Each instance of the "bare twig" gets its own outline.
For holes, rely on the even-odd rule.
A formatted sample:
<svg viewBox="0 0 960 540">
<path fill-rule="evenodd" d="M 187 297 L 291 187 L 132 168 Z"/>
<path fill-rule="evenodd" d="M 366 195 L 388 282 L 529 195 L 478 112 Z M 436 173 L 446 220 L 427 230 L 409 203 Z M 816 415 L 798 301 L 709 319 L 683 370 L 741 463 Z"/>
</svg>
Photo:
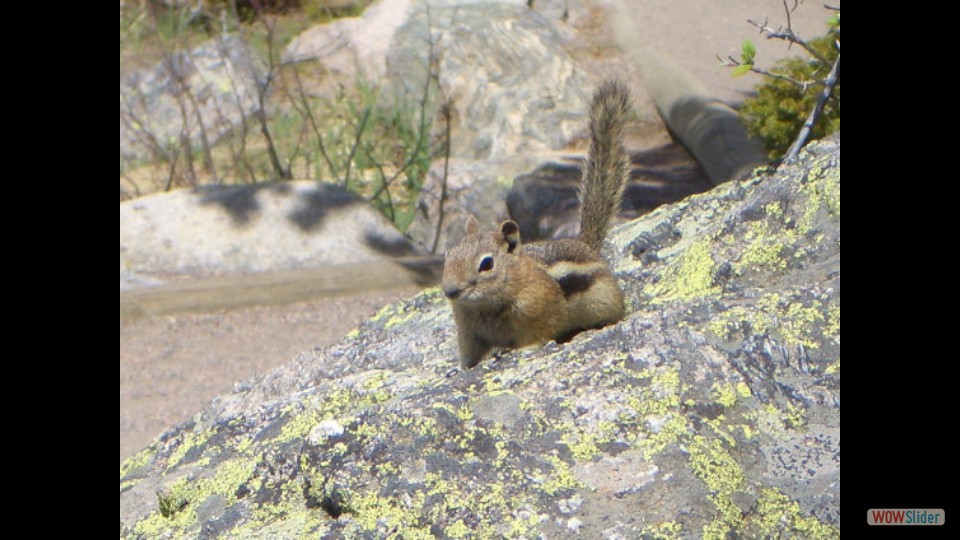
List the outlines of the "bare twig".
<svg viewBox="0 0 960 540">
<path fill-rule="evenodd" d="M 772 78 L 786 81 L 794 84 L 800 87 L 802 92 L 805 92 L 810 86 L 824 84 L 820 81 L 814 80 L 806 80 L 802 81 L 780 74 L 758 68 L 754 66 L 751 71 L 758 74 Z"/>
<path fill-rule="evenodd" d="M 129 15 L 130 7 L 125 10 L 121 9 L 120 26 L 120 33 L 122 34 L 127 32 L 143 21 L 147 14 L 147 9 L 139 9 L 131 16 Z M 128 11 L 125 17 L 124 15 L 124 11 Z"/>
<path fill-rule="evenodd" d="M 268 19 L 259 5 L 255 2 L 254 7 L 258 20 L 263 26 L 266 31 L 266 36 L 268 63 L 268 71 L 262 83 L 258 82 L 258 106 L 257 117 L 260 124 L 261 131 L 267 144 L 268 155 L 273 169 L 278 178 L 287 180 L 292 178 L 289 167 L 285 168 L 281 165 L 275 142 L 269 128 L 266 112 L 266 99 L 271 85 L 277 75 L 276 53 L 274 49 L 275 41 L 275 24 Z"/>
<path fill-rule="evenodd" d="M 271 77 L 268 76 L 268 81 L 264 84 L 259 92 L 257 117 L 259 122 L 262 134 L 267 144 L 268 155 L 273 169 L 278 178 L 283 179 L 290 179 L 291 175 L 289 169 L 284 169 L 280 162 L 278 153 L 268 123 L 265 106 L 266 90 L 269 86 Z"/>
<path fill-rule="evenodd" d="M 201 146 L 203 153 L 203 163 L 205 172 L 214 177 L 216 176 L 216 172 L 213 160 L 211 147 L 199 105 L 197 102 L 193 92 L 189 92 L 185 95 L 192 106 L 194 111 L 199 131 L 199 135 Z"/>
<path fill-rule="evenodd" d="M 238 182 L 243 180 L 241 166 L 246 172 L 247 178 L 249 182 L 253 182 L 257 179 L 255 173 L 249 161 L 246 147 L 250 127 L 244 114 L 239 95 L 231 78 L 231 85 L 233 89 L 237 107 L 240 111 L 239 119 L 240 123 L 231 130 L 231 140 L 227 146 L 231 154 L 231 163 L 230 167 Z M 218 107 L 217 111 L 221 118 L 225 117 Z M 223 178 L 219 178 L 217 183 L 222 183 Z"/>
<path fill-rule="evenodd" d="M 808 42 L 796 35 L 792 29 L 791 16 L 791 10 L 788 6 L 786 0 L 782 0 L 787 20 L 787 25 L 785 31 L 783 28 L 773 29 L 767 25 L 767 20 L 761 23 L 748 19 L 747 22 L 761 31 L 767 39 L 777 39 L 786 41 L 790 44 L 796 44 L 800 46 L 824 65 L 828 65 L 830 62 L 817 52 Z M 796 2 L 793 9 L 797 8 Z"/>
<path fill-rule="evenodd" d="M 335 178 L 338 174 L 338 170 L 331 159 L 324 144 L 323 137 L 312 108 L 308 102 L 306 92 L 298 72 L 294 69 L 292 70 L 295 82 L 296 82 L 299 101 L 302 106 L 302 111 L 297 105 L 297 100 L 291 100 L 295 107 L 301 115 L 305 115 L 313 130 L 317 141 L 318 147 L 330 171 L 331 176 Z"/>
<path fill-rule="evenodd" d="M 375 161 L 373 165 L 377 168 L 380 175 L 380 184 L 374 192 L 370 195 L 369 200 L 374 201 L 378 199 L 383 193 L 386 193 L 389 201 L 392 198 L 388 189 L 391 185 L 388 183 L 387 176 L 380 161 Z M 369 142 L 365 144 L 365 150 L 368 155 L 373 155 L 374 151 L 373 145 Z M 392 210 L 392 201 L 390 201 L 389 205 Z"/>
<path fill-rule="evenodd" d="M 164 64 L 170 77 L 174 79 L 174 88 L 173 92 L 180 112 L 181 120 L 181 127 L 179 135 L 180 147 L 180 152 L 183 154 L 187 168 L 187 178 L 191 185 L 196 186 L 198 181 L 193 161 L 192 142 L 190 135 L 189 124 L 189 114 L 185 94 L 188 90 L 184 79 L 177 75 L 177 68 L 174 64 L 173 54 L 165 50 L 165 55 Z"/>
<path fill-rule="evenodd" d="M 390 179 L 387 183 L 390 183 L 409 168 L 417 158 L 422 150 L 424 141 L 427 135 L 428 127 L 426 121 L 426 115 L 429 96 L 429 90 L 430 84 L 435 76 L 434 65 L 436 59 L 434 55 L 434 47 L 435 45 L 432 34 L 432 22 L 430 8 L 428 3 L 426 10 L 428 35 L 427 39 L 428 43 L 427 67 L 423 90 L 420 103 L 420 117 L 418 137 L 415 147 L 403 165 Z"/>
<path fill-rule="evenodd" d="M 176 81 L 178 101 L 184 99 L 192 106 L 196 120 L 200 142 L 203 153 L 203 160 L 204 172 L 215 176 L 215 172 L 210 144 L 201 112 L 200 107 L 188 82 L 186 76 L 186 69 L 180 69 L 172 60 L 172 55 L 167 63 L 165 62 L 170 77 Z M 193 58 L 187 53 L 183 53 L 183 67 L 188 62 L 193 62 Z M 186 121 L 184 118 L 184 129 L 187 129 Z M 181 103 L 181 110 L 185 106 Z"/>
<path fill-rule="evenodd" d="M 234 94 L 236 106 L 241 120 L 240 143 L 240 148 L 236 151 L 240 158 L 239 163 L 243 166 L 250 182 L 256 182 L 256 172 L 254 166 L 250 161 L 249 154 L 247 150 L 247 138 L 250 131 L 250 127 L 247 122 L 247 117 L 242 105 L 241 95 L 232 76 L 229 80 Z M 243 26 L 239 25 L 240 17 L 237 9 L 236 2 L 229 2 L 230 12 L 232 19 L 238 23 L 238 32 L 246 44 L 249 40 Z M 222 11 L 222 15 L 221 25 L 225 34 L 229 29 L 226 18 L 226 11 Z M 255 80 L 255 84 L 259 85 L 259 81 L 256 81 L 256 75 L 255 71 L 250 74 Z"/>
<path fill-rule="evenodd" d="M 171 189 L 173 184 L 173 180 L 175 176 L 176 165 L 178 161 L 179 156 L 179 152 L 175 149 L 172 157 L 169 163 L 170 165 L 169 175 L 166 184 L 164 188 L 164 192 L 169 192 Z"/>
<path fill-rule="evenodd" d="M 783 4 L 786 17 L 787 21 L 787 27 L 792 35 L 793 34 L 792 29 L 791 13 L 792 11 L 787 5 L 787 1 L 783 0 Z M 798 0 L 795 0 L 794 7 L 794 11 L 798 6 Z"/>
<path fill-rule="evenodd" d="M 126 173 L 125 174 L 123 164 L 121 161 L 119 170 L 120 190 L 121 201 L 131 198 L 138 197 L 141 195 L 141 191 L 137 182 Z M 132 196 L 130 191 L 124 189 L 123 184 L 124 182 L 128 183 L 132 189 Z"/>
<path fill-rule="evenodd" d="M 168 161 L 169 154 L 163 144 L 161 144 L 154 133 L 147 129 L 146 121 L 135 112 L 126 92 L 120 92 L 120 99 L 123 106 L 120 116 L 120 121 L 124 123 L 125 127 L 133 133 L 144 144 L 154 160 L 159 161 Z"/>
<path fill-rule="evenodd" d="M 784 161 L 791 161 L 795 159 L 799 153 L 800 149 L 807 143 L 813 128 L 831 94 L 836 83 L 840 64 L 840 56 L 839 53 L 826 80 L 826 84 L 814 108 L 811 112 L 804 124 L 797 138 L 789 150 Z"/>
<path fill-rule="evenodd" d="M 346 161 L 346 166 L 343 184 L 345 188 L 349 188 L 350 175 L 352 164 L 356 151 L 359 146 L 361 137 L 365 129 L 366 124 L 372 111 L 372 106 L 369 105 L 365 108 L 363 116 L 357 129 L 354 142 Z"/>
<path fill-rule="evenodd" d="M 291 169 L 291 173 L 293 174 L 293 167 L 301 151 L 301 149 L 304 145 L 304 140 L 307 136 L 308 127 L 305 123 L 301 122 L 299 133 L 297 137 L 296 143 L 293 148 L 289 153 L 288 164 L 288 168 Z M 307 152 L 304 152 L 305 166 L 308 171 L 309 159 L 307 156 Z M 304 175 L 300 175 L 297 177 L 301 177 Z"/>
<path fill-rule="evenodd" d="M 189 113 L 185 94 L 189 87 L 177 60 L 178 53 L 171 48 L 163 38 L 158 40 L 162 58 L 161 62 L 165 71 L 172 81 L 172 92 L 180 112 L 181 127 L 178 139 L 180 147 L 179 151 L 174 150 L 172 158 L 167 160 L 171 168 L 165 190 L 171 189 L 176 175 L 175 170 L 177 161 L 182 153 L 186 167 L 185 175 L 181 172 L 179 176 L 192 185 L 197 185 L 197 176 L 193 165 L 192 144 L 189 132 Z M 154 34 L 161 35 L 158 23 L 159 14 L 155 11 L 151 11 L 150 26 Z M 183 62 L 187 61 L 185 56 Z"/>
<path fill-rule="evenodd" d="M 439 244 L 444 216 L 445 203 L 447 196 L 447 189 L 448 169 L 450 153 L 451 129 L 451 102 L 448 100 L 441 105 L 440 112 L 445 124 L 444 141 L 444 166 L 443 175 L 441 181 L 441 193 L 440 197 L 437 224 L 435 236 L 430 253 L 435 254 Z"/>
<path fill-rule="evenodd" d="M 385 212 L 391 221 L 395 221 L 396 213 L 393 202 L 393 198 L 389 190 L 387 189 L 389 185 L 386 181 L 386 174 L 381 163 L 375 162 L 375 166 L 378 170 L 380 177 L 380 185 L 377 190 L 368 200 L 377 201 L 381 194 L 386 194 Z M 368 148 L 368 155 L 372 150 Z"/>
<path fill-rule="evenodd" d="M 824 84 L 823 81 L 813 80 L 801 81 L 785 75 L 758 68 L 752 64 L 750 71 L 757 74 L 772 78 L 786 81 L 801 87 L 802 91 L 806 91 L 807 87 Z M 737 67 L 745 64 L 730 56 L 725 59 L 717 55 L 718 61 L 725 67 Z"/>
<path fill-rule="evenodd" d="M 244 99 L 234 77 L 227 77 L 231 90 L 238 117 L 240 121 L 238 134 L 235 127 L 234 132 L 237 136 L 239 148 L 235 148 L 233 144 L 229 145 L 234 170 L 238 170 L 242 164 L 250 182 L 256 182 L 256 174 L 249 160 L 247 149 L 247 140 L 250 129 L 243 105 Z M 221 46 L 218 50 L 223 61 L 227 62 L 227 51 Z M 224 20 L 222 24 L 225 36 L 228 29 L 225 19 L 226 14 L 222 11 Z M 255 69 L 251 63 L 251 77 L 256 78 Z M 223 113 L 217 108 L 218 114 L 223 118 Z M 246 40 L 246 36 L 241 32 L 241 36 Z M 237 173 L 238 179 L 241 173 Z"/>
<path fill-rule="evenodd" d="M 229 163 L 225 164 L 225 168 L 220 169 L 213 179 L 217 185 L 221 185 L 228 176 L 232 176 L 234 179 L 239 180 L 238 170 L 242 158 L 238 152 L 234 142 L 238 137 L 245 138 L 246 128 L 246 123 L 245 119 L 241 114 L 240 119 L 241 126 L 237 127 L 232 127 L 228 135 L 229 139 L 226 146 L 230 153 L 231 157 Z M 229 123 L 219 100 L 213 100 L 214 111 L 216 114 L 216 122 L 223 124 Z M 231 86 L 234 90 L 234 96 L 237 97 L 235 86 L 232 80 L 230 82 Z"/>
</svg>

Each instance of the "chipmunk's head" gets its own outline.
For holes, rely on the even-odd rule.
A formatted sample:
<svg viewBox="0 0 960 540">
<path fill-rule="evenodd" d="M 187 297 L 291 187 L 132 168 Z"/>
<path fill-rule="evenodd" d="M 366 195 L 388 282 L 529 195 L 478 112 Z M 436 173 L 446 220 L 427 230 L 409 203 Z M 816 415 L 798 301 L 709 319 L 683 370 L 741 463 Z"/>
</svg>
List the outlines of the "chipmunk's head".
<svg viewBox="0 0 960 540">
<path fill-rule="evenodd" d="M 497 231 L 480 232 L 477 220 L 472 215 L 466 221 L 466 235 L 458 244 L 448 251 L 445 258 L 442 285 L 445 296 L 452 302 L 464 305 L 481 305 L 495 301 L 497 291 L 503 290 L 503 286 L 507 279 L 510 267 L 516 263 L 516 257 L 520 244 L 519 228 L 516 222 L 509 220 L 502 222 Z"/>
</svg>

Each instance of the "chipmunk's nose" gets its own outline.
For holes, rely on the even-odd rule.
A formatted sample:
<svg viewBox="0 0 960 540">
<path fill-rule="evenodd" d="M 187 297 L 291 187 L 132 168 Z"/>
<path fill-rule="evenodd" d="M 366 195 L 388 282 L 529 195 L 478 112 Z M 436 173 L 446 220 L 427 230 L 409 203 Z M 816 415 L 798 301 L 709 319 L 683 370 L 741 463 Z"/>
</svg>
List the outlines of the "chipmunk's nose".
<svg viewBox="0 0 960 540">
<path fill-rule="evenodd" d="M 452 300 L 457 298 L 463 290 L 459 286 L 451 284 L 443 286 L 443 291 L 446 297 Z"/>
</svg>

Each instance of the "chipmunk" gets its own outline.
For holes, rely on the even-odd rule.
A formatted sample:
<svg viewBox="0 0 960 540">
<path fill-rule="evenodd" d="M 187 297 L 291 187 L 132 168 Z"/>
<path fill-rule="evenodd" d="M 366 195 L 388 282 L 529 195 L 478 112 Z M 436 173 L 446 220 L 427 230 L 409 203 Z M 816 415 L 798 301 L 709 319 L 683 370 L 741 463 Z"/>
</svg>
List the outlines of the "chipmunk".
<svg viewBox="0 0 960 540">
<path fill-rule="evenodd" d="M 628 157 L 623 147 L 623 130 L 630 109 L 628 89 L 620 82 L 610 81 L 601 85 L 594 94 L 590 112 L 590 140 L 588 156 L 581 170 L 579 239 L 558 239 L 521 244 L 519 226 L 512 220 L 503 221 L 496 231 L 480 232 L 477 220 L 471 215 L 466 221 L 466 236 L 446 254 L 442 282 L 443 291 L 452 307 L 457 327 L 461 369 L 472 368 L 493 348 L 514 348 L 551 341 L 565 342 L 581 331 L 608 325 L 623 319 L 625 309 L 623 295 L 607 263 L 599 253 L 613 217 L 620 207 L 629 171 Z"/>
</svg>

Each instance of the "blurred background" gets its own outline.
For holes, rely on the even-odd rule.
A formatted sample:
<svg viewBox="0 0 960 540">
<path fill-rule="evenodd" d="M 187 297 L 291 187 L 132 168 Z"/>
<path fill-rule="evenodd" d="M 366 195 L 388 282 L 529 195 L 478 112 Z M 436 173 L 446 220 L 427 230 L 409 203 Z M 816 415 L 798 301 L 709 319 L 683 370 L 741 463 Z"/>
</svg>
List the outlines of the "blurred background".
<svg viewBox="0 0 960 540">
<path fill-rule="evenodd" d="M 684 92 L 710 97 L 740 110 L 757 153 L 746 161 L 753 166 L 782 155 L 810 109 L 839 44 L 839 12 L 817 4 L 762 0 L 472 1 L 374 0 L 182 1 L 145 0 L 120 2 L 120 461 L 133 454 L 168 427 L 185 420 L 213 397 L 310 349 L 330 345 L 384 305 L 436 283 L 444 249 L 459 236 L 466 213 L 489 223 L 512 214 L 529 238 L 572 234 L 578 161 L 586 150 L 586 107 L 593 88 L 606 77 L 621 77 L 634 91 L 634 112 L 626 142 L 634 163 L 623 220 L 729 179 L 715 177 L 666 118 L 663 68 L 683 80 Z M 822 134 L 839 129 L 839 88 L 819 129 Z"/>
</svg>

